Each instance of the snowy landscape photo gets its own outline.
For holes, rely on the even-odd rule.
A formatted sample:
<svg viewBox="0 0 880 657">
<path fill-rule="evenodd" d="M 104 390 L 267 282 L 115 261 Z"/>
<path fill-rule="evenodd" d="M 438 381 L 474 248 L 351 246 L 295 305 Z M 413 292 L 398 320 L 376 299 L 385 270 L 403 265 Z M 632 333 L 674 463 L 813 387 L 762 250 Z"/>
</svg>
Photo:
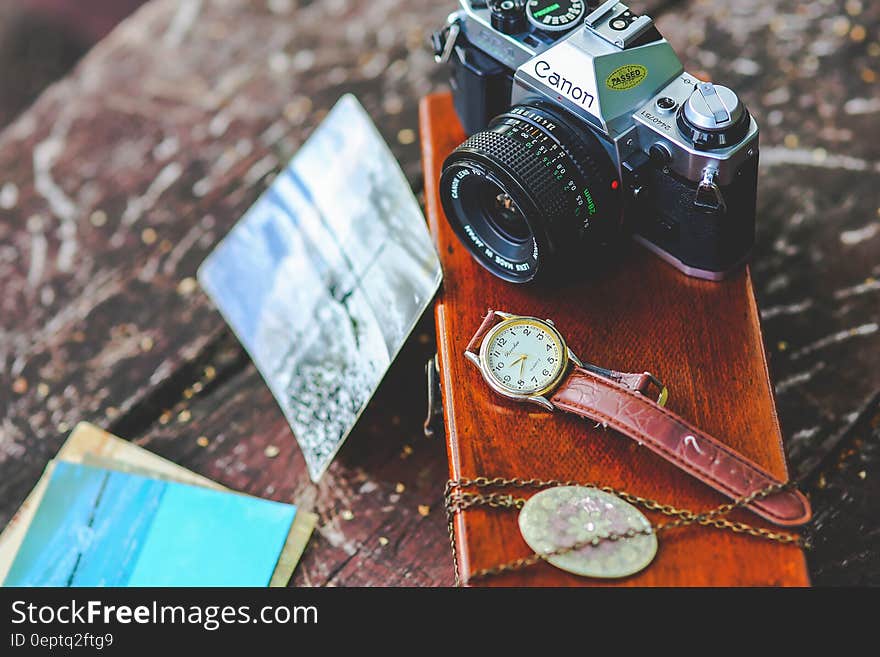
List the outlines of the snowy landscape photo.
<svg viewBox="0 0 880 657">
<path fill-rule="evenodd" d="M 432 299 L 441 281 L 440 265 L 422 213 L 399 166 L 361 105 L 350 95 L 342 98 L 289 164 L 200 267 L 199 280 L 251 356 L 275 396 L 303 452 L 312 480 L 319 479 L 354 425 L 402 345 Z"/>
</svg>

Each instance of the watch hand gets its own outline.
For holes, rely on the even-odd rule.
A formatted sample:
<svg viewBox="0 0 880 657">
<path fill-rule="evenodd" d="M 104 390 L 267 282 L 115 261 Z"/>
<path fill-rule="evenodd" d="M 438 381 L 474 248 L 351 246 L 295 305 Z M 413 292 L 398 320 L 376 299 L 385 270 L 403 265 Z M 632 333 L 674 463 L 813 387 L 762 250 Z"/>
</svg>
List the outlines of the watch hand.
<svg viewBox="0 0 880 657">
<path fill-rule="evenodd" d="M 526 358 L 526 356 L 525 355 L 521 355 L 516 359 L 509 364 L 508 367 L 512 367 L 518 363 L 522 360 Z"/>
<path fill-rule="evenodd" d="M 524 366 L 527 359 L 527 355 L 524 355 L 520 358 L 522 358 L 520 366 L 520 377 L 522 380 Z"/>
</svg>

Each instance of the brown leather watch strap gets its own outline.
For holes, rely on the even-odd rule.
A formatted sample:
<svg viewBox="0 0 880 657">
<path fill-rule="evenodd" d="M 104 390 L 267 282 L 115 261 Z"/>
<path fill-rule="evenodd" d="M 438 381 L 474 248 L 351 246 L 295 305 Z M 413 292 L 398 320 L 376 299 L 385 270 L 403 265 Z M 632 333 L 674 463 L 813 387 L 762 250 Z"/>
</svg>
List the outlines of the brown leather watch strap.
<svg viewBox="0 0 880 657">
<path fill-rule="evenodd" d="M 647 395 L 654 384 L 656 380 L 647 372 L 636 373 L 620 372 L 611 370 L 596 368 L 593 373 L 602 377 L 610 379 L 631 390 Z"/>
<path fill-rule="evenodd" d="M 549 400 L 559 408 L 598 421 L 634 439 L 685 471 L 733 499 L 739 499 L 779 482 L 771 475 L 732 449 L 697 429 L 678 416 L 657 404 L 647 397 L 610 380 L 581 368 L 574 368 Z M 803 524 L 811 518 L 809 502 L 799 491 L 784 490 L 750 502 L 747 506 L 756 513 L 776 524 L 789 526 Z"/>
<path fill-rule="evenodd" d="M 489 309 L 480 326 L 466 347 L 467 352 L 477 353 L 483 338 L 499 320 L 503 318 L 497 314 L 495 310 Z"/>
</svg>

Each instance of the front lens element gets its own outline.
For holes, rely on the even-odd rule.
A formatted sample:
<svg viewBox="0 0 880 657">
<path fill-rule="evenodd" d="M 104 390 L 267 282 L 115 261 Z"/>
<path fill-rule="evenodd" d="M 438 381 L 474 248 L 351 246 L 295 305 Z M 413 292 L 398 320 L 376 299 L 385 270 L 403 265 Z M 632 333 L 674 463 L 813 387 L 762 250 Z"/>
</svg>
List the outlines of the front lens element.
<svg viewBox="0 0 880 657">
<path fill-rule="evenodd" d="M 499 187 L 491 183 L 483 185 L 479 191 L 481 208 L 486 224 L 500 237 L 512 243 L 521 244 L 532 238 L 532 233 L 522 214 L 509 194 Z"/>
<path fill-rule="evenodd" d="M 511 282 L 524 282 L 532 279 L 537 272 L 538 265 L 536 239 L 526 218 L 526 210 L 520 203 L 515 192 L 480 164 L 470 161 L 463 161 L 455 165 L 454 197 L 448 202 L 447 217 L 453 216 L 460 220 L 450 220 L 459 237 L 481 264 L 500 277 Z"/>
</svg>

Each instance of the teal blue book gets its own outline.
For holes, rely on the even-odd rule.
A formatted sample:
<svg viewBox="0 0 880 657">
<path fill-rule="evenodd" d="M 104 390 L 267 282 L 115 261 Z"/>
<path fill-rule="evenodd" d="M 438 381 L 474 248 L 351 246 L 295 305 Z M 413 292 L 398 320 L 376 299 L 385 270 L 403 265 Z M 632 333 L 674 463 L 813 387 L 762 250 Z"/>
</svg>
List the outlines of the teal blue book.
<svg viewBox="0 0 880 657">
<path fill-rule="evenodd" d="M 9 586 L 268 586 L 296 513 L 296 506 L 247 496 L 67 462 L 57 462 L 43 498 L 3 585 Z"/>
</svg>

